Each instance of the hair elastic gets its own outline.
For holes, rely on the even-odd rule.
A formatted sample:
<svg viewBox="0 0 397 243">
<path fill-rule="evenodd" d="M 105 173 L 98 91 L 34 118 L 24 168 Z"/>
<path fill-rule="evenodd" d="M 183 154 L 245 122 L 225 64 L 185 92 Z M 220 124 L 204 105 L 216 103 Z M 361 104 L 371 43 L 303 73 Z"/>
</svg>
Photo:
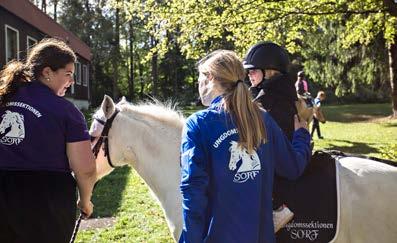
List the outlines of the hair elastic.
<svg viewBox="0 0 397 243">
<path fill-rule="evenodd" d="M 235 87 L 237 87 L 239 83 L 243 83 L 243 81 L 241 80 L 237 80 L 235 84 Z"/>
</svg>

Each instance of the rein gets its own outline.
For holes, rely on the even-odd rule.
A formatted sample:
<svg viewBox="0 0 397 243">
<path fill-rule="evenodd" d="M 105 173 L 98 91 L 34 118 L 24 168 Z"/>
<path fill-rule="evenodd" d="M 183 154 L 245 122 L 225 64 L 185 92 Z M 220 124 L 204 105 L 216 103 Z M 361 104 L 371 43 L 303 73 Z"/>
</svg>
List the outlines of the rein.
<svg viewBox="0 0 397 243">
<path fill-rule="evenodd" d="M 104 128 L 99 139 L 93 148 L 92 151 L 94 153 L 94 157 L 97 158 L 98 154 L 103 143 L 104 145 L 105 158 L 106 156 L 107 158 L 108 163 L 112 168 L 116 168 L 115 167 L 112 163 L 110 158 L 109 149 L 108 134 L 116 115 L 121 111 L 116 107 L 115 111 L 110 118 L 105 121 L 95 118 L 94 119 L 104 126 Z M 78 219 L 77 219 L 73 232 L 70 242 L 70 243 L 74 243 L 76 237 L 80 226 L 81 221 L 84 217 L 84 213 L 82 212 L 81 212 Z M 97 184 L 95 184 L 94 189 L 96 185 Z"/>
</svg>

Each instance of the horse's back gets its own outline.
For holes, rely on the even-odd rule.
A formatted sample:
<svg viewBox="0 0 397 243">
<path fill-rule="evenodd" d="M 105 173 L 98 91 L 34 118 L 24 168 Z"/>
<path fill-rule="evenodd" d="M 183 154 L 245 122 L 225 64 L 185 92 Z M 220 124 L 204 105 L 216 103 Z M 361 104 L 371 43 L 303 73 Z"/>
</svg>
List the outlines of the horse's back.
<svg viewBox="0 0 397 243">
<path fill-rule="evenodd" d="M 395 242 L 397 238 L 397 231 L 395 227 L 397 220 L 397 211 L 394 206 L 397 205 L 397 191 L 395 187 L 397 184 L 397 167 L 372 160 L 354 157 L 344 157 L 338 159 L 337 167 L 339 172 L 340 217 L 338 234 L 334 242 L 340 243 L 353 242 L 375 242 L 384 243 Z"/>
</svg>

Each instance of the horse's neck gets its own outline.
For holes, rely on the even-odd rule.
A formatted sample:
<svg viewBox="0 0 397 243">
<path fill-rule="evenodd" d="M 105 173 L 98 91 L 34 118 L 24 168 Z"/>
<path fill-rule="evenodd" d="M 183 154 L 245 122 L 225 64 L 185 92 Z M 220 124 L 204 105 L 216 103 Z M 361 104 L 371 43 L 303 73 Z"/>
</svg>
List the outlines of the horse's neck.
<svg viewBox="0 0 397 243">
<path fill-rule="evenodd" d="M 180 172 L 180 168 L 178 159 L 179 157 L 179 144 L 175 143 L 174 146 L 170 146 L 170 144 L 167 144 L 170 149 L 165 153 L 157 153 L 148 150 L 146 154 L 138 155 L 138 161 L 136 162 L 135 169 L 138 173 L 145 181 L 151 189 L 156 195 L 160 201 L 170 200 L 166 198 L 172 195 L 179 194 Z M 173 147 L 177 148 L 175 149 L 171 148 Z"/>
<path fill-rule="evenodd" d="M 179 150 L 180 144 L 181 130 L 173 127 L 163 127 L 147 131 L 147 126 L 139 126 L 140 124 L 125 124 L 121 127 L 115 137 L 114 146 L 119 145 L 114 158 L 123 160 L 132 166 L 146 183 L 157 198 L 165 211 L 167 219 L 179 230 L 182 218 L 181 213 L 181 196 L 179 188 L 180 178 Z M 126 131 L 132 131 L 133 137 L 127 138 Z M 129 152 L 127 150 L 134 150 Z"/>
</svg>

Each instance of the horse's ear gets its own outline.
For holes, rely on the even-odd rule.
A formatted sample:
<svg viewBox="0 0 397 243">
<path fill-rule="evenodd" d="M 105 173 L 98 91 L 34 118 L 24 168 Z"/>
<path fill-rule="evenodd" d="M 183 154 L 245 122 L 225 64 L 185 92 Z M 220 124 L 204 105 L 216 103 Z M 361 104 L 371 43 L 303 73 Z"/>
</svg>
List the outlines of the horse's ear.
<svg viewBox="0 0 397 243">
<path fill-rule="evenodd" d="M 101 105 L 101 109 L 102 109 L 106 118 L 109 119 L 114 112 L 115 110 L 115 106 L 114 102 L 111 97 L 110 97 L 107 95 L 105 95 Z"/>
<path fill-rule="evenodd" d="M 124 104 L 128 103 L 125 96 L 122 96 L 122 97 L 118 104 L 121 104 L 119 105 Z"/>
</svg>

